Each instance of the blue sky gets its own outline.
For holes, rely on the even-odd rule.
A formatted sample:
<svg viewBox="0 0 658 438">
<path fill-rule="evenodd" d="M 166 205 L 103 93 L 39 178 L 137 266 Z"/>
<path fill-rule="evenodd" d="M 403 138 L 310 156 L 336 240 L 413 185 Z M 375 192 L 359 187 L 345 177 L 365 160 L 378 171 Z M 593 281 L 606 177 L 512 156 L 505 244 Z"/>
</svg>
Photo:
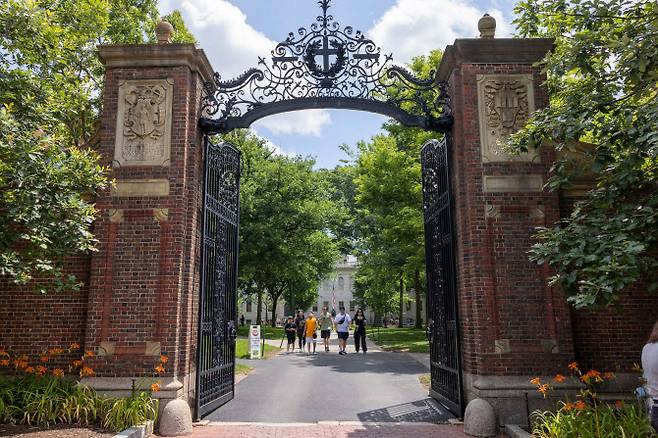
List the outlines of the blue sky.
<svg viewBox="0 0 658 438">
<path fill-rule="evenodd" d="M 397 62 L 406 63 L 414 56 L 425 54 L 436 48 L 443 48 L 457 38 L 477 37 L 477 20 L 486 12 L 496 17 L 498 24 L 497 36 L 511 35 L 514 0 L 332 0 L 331 14 L 343 26 L 351 26 L 362 31 L 379 45 L 384 53 L 393 53 Z M 316 0 L 160 0 L 160 10 L 163 15 L 174 9 L 180 10 L 188 26 L 198 39 L 200 48 L 205 50 L 214 68 L 225 79 L 234 77 L 256 64 L 259 56 L 269 56 L 271 49 L 290 32 L 311 25 L 320 11 Z M 271 142 L 272 147 L 285 154 L 299 154 L 317 158 L 317 167 L 333 167 L 346 157 L 338 146 L 344 143 L 353 146 L 360 140 L 366 140 L 379 132 L 385 116 L 351 111 L 317 110 L 290 113 L 268 117 L 255 123 L 251 129 Z"/>
</svg>

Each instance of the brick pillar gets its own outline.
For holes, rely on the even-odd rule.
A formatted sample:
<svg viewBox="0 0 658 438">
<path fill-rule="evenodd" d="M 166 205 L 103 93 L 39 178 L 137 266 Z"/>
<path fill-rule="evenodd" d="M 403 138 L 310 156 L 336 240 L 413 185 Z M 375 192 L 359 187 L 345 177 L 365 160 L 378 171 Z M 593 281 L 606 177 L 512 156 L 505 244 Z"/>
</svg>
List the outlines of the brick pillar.
<svg viewBox="0 0 658 438">
<path fill-rule="evenodd" d="M 93 229 L 99 242 L 99 251 L 92 256 L 85 348 L 96 352 L 93 366 L 97 375 L 85 381 L 102 392 L 119 393 L 128 391 L 134 377 L 153 376 L 153 369 L 161 353 L 169 356 L 163 381 L 163 390 L 155 395 L 164 399 L 183 398 L 188 400 L 194 397 L 195 350 L 197 330 L 200 211 L 202 166 L 202 142 L 197 125 L 203 81 L 211 79 L 213 71 L 203 51 L 190 44 L 158 44 L 154 45 L 113 45 L 99 47 L 100 57 L 106 68 L 100 147 L 101 160 L 116 181 L 112 188 L 98 195 L 96 206 L 100 214 Z"/>
<path fill-rule="evenodd" d="M 532 235 L 536 227 L 553 224 L 559 217 L 559 195 L 543 190 L 555 152 L 547 148 L 517 157 L 507 156 L 496 141 L 521 128 L 534 109 L 548 106 L 548 99 L 541 73 L 533 64 L 542 59 L 552 46 L 552 41 L 545 39 L 484 39 L 459 39 L 446 49 L 438 73 L 439 79 L 448 81 L 455 111 L 452 157 L 452 182 L 455 200 L 458 284 L 464 387 L 467 400 L 486 398 L 496 409 L 501 423 L 527 423 L 527 413 L 543 405 L 543 400 L 529 381 L 532 377 L 552 375 L 564 369 L 574 356 L 568 304 L 559 291 L 547 286 L 547 270 L 529 261 L 527 253 L 533 242 Z"/>
</svg>

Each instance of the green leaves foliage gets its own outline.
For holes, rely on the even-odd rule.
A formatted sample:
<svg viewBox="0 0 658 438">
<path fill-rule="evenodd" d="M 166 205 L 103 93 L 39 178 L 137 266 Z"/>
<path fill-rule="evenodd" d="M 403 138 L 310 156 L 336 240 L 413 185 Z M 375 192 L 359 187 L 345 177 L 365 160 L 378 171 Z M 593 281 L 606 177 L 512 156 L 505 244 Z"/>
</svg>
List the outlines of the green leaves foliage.
<svg viewBox="0 0 658 438">
<path fill-rule="evenodd" d="M 273 312 L 272 322 L 275 323 L 276 304 L 283 296 L 292 307 L 307 307 L 315 300 L 319 282 L 328 276 L 339 256 L 335 230 L 345 217 L 345 211 L 334 199 L 331 186 L 322 174 L 313 170 L 314 161 L 300 157 L 289 157 L 273 153 L 262 139 L 245 131 L 236 131 L 223 138 L 242 150 L 240 252 L 240 268 L 239 289 L 243 295 L 266 294 L 271 299 Z"/>
<path fill-rule="evenodd" d="M 132 44 L 146 42 L 152 34 L 158 17 L 155 0 L 7 0 L 0 3 L 0 274 L 16 284 L 24 285 L 35 279 L 50 279 L 36 284 L 41 292 L 78 287 L 75 277 L 66 275 L 63 268 L 64 259 L 72 254 L 92 250 L 95 244 L 90 226 L 96 213 L 92 203 L 96 192 L 107 185 L 103 170 L 98 164 L 98 155 L 92 151 L 98 141 L 95 137 L 102 98 L 104 71 L 96 52 L 97 44 Z M 170 16 L 177 31 L 174 39 L 194 41 L 175 10 Z"/>
<path fill-rule="evenodd" d="M 517 152 L 550 144 L 562 154 L 553 167 L 554 173 L 547 185 L 551 190 L 570 188 L 579 180 L 589 177 L 595 179 L 595 187 L 577 202 L 571 214 L 555 226 L 538 232 L 540 242 L 532 248 L 531 258 L 540 263 L 547 263 L 556 270 L 551 282 L 560 284 L 575 307 L 606 306 L 616 303 L 625 289 L 641 280 L 649 280 L 651 290 L 657 288 L 658 196 L 658 5 L 655 1 L 599 0 L 575 1 L 561 0 L 527 0 L 519 3 L 516 9 L 519 34 L 525 37 L 555 37 L 555 50 L 547 56 L 544 65 L 552 106 L 536 112 L 528 126 L 512 137 L 509 146 Z M 590 145 L 578 154 L 572 152 L 583 142 Z"/>
</svg>

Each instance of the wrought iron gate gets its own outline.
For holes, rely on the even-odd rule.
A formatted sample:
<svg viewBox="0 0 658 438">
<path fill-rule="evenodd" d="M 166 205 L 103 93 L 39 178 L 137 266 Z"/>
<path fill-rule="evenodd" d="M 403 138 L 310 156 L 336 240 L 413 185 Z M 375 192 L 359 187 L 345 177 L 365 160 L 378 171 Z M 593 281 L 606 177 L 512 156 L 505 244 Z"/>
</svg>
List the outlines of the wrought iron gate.
<svg viewBox="0 0 658 438">
<path fill-rule="evenodd" d="M 448 153 L 449 134 L 441 140 L 430 140 L 421 149 L 425 235 L 427 291 L 427 336 L 430 343 L 431 378 L 431 395 L 457 415 L 462 415 L 463 405 L 458 326 L 456 275 L 454 256 L 454 243 Z"/>
<path fill-rule="evenodd" d="M 205 153 L 204 168 L 202 260 L 199 312 L 197 375 L 197 395 L 196 417 L 201 418 L 234 398 L 234 377 L 236 329 L 236 305 L 238 252 L 240 152 L 228 143 L 214 144 L 207 135 L 204 140 Z"/>
</svg>

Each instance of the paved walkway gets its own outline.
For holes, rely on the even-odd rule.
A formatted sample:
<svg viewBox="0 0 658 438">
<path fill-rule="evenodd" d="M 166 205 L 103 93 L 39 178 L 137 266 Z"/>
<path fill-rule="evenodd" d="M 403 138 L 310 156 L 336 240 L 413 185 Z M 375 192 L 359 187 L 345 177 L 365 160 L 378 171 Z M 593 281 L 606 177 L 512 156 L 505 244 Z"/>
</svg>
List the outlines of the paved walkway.
<svg viewBox="0 0 658 438">
<path fill-rule="evenodd" d="M 419 382 L 418 375 L 428 372 L 425 366 L 406 354 L 378 351 L 372 343 L 367 355 L 355 353 L 351 344 L 348 348 L 349 355 L 338 356 L 336 340 L 332 340 L 331 353 L 320 351 L 316 356 L 297 353 L 283 353 L 269 360 L 247 362 L 256 369 L 236 386 L 236 398 L 206 418 L 211 421 L 262 423 L 316 423 L 326 421 L 379 422 L 411 422 L 444 423 L 453 416 L 435 401 L 429 398 Z"/>
<path fill-rule="evenodd" d="M 330 424 L 281 424 L 275 425 L 253 424 L 236 425 L 230 424 L 211 424 L 210 425 L 195 427 L 192 438 L 297 438 L 301 437 L 308 438 L 439 438 L 466 438 L 461 426 L 408 423 L 399 425 L 393 424 L 371 425 L 338 423 Z"/>
</svg>

